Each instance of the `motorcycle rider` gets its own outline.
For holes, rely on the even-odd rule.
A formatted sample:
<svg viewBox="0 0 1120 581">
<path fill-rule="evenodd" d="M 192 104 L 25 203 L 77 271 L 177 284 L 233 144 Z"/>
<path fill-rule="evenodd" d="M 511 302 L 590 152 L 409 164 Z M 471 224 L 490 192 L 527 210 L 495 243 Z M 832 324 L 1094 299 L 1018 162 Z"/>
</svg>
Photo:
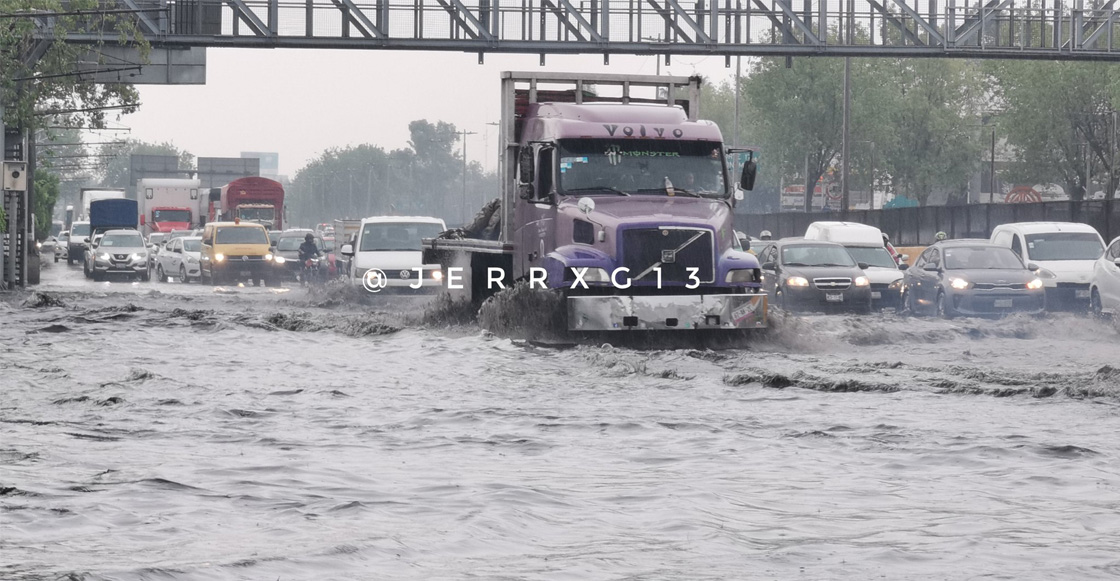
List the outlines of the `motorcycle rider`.
<svg viewBox="0 0 1120 581">
<path fill-rule="evenodd" d="M 305 235 L 304 241 L 299 248 L 299 259 L 301 264 L 304 264 L 304 269 L 307 270 L 306 262 L 321 255 L 321 254 L 315 242 L 314 234 L 309 233 Z"/>
</svg>

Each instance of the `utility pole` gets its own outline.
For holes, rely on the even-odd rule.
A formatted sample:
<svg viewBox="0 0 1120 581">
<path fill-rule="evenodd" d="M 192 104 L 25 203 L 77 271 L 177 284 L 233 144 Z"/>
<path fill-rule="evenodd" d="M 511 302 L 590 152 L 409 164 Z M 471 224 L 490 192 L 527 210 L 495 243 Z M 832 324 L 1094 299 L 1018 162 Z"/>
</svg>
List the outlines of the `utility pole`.
<svg viewBox="0 0 1120 581">
<path fill-rule="evenodd" d="M 850 140 L 850 71 L 851 57 L 844 57 L 843 89 L 842 134 L 842 150 L 841 187 L 841 212 L 847 212 L 850 207 L 849 174 Z"/>
<path fill-rule="evenodd" d="M 476 132 L 470 132 L 462 130 L 457 132 L 461 137 L 463 143 L 462 156 L 463 160 L 462 171 L 462 177 L 461 224 L 466 227 L 467 221 L 467 197 L 466 190 L 467 163 L 466 136 L 476 134 Z"/>
<path fill-rule="evenodd" d="M 989 193 L 988 203 L 993 203 L 995 200 L 995 186 L 996 182 L 995 171 L 995 144 L 996 146 L 995 130 L 994 125 L 991 130 L 990 168 Z"/>
<path fill-rule="evenodd" d="M 736 55 L 735 60 L 736 64 L 735 83 L 734 125 L 733 143 L 733 147 L 737 149 L 740 145 L 740 77 L 741 75 L 740 56 Z M 734 161 L 732 181 L 735 182 L 738 178 L 740 170 L 739 167 L 740 153 L 737 152 L 734 157 Z"/>
</svg>

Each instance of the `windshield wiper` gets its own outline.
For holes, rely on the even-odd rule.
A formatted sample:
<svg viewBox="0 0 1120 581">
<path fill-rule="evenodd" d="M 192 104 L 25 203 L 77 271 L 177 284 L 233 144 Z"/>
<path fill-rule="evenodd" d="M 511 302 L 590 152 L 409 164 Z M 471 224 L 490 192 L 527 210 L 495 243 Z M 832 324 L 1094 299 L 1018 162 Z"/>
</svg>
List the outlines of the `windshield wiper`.
<svg viewBox="0 0 1120 581">
<path fill-rule="evenodd" d="M 629 193 L 611 186 L 593 186 L 591 187 L 587 187 L 570 189 L 566 189 L 564 193 L 587 192 L 597 191 L 606 193 L 607 192 L 625 196 L 630 196 Z"/>
</svg>

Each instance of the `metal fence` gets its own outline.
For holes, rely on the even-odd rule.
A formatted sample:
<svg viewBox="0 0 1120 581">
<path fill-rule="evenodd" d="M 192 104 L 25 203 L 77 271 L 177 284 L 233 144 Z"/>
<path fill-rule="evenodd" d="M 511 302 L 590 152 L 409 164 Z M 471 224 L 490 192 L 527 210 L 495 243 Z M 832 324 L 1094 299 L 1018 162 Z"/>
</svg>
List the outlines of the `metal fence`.
<svg viewBox="0 0 1120 581">
<path fill-rule="evenodd" d="M 898 246 L 918 246 L 933 243 L 937 231 L 944 231 L 952 238 L 988 238 L 993 228 L 1006 223 L 1038 221 L 1057 221 L 1086 223 L 1096 228 L 1107 242 L 1120 234 L 1120 199 L 1073 201 L 1011 204 L 980 204 L 945 206 L 932 206 L 839 212 L 793 212 L 770 214 L 736 214 L 736 229 L 757 237 L 762 230 L 769 230 L 774 238 L 803 236 L 809 224 L 815 221 L 851 221 L 875 226 L 890 236 L 892 243 Z"/>
</svg>

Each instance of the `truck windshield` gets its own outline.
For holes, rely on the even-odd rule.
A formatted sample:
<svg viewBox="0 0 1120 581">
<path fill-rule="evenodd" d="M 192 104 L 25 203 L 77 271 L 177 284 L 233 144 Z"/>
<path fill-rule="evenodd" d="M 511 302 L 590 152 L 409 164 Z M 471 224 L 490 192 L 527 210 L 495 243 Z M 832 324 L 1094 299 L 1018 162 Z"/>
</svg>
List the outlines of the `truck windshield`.
<svg viewBox="0 0 1120 581">
<path fill-rule="evenodd" d="M 361 239 L 359 251 L 421 251 L 421 239 L 426 238 L 433 238 L 443 230 L 442 225 L 435 223 L 414 223 L 396 222 L 394 223 L 371 223 L 364 226 L 361 232 Z"/>
<path fill-rule="evenodd" d="M 274 219 L 275 213 L 275 209 L 272 207 L 245 208 L 243 207 L 238 210 L 239 217 L 243 220 L 263 222 L 270 222 Z"/>
<path fill-rule="evenodd" d="M 1030 235 L 1026 236 L 1030 259 L 1044 261 L 1075 260 L 1095 260 L 1100 257 L 1105 249 L 1098 235 L 1090 233 L 1054 232 L 1050 233 Z"/>
<path fill-rule="evenodd" d="M 90 230 L 90 225 L 87 223 L 73 223 L 71 230 L 71 236 L 78 239 L 84 238 L 89 236 Z"/>
<path fill-rule="evenodd" d="M 245 227 L 235 227 L 221 227 L 217 228 L 215 243 L 220 244 L 269 244 L 269 238 L 263 228 L 259 226 Z"/>
<path fill-rule="evenodd" d="M 561 139 L 559 143 L 560 194 L 568 195 L 609 194 L 614 193 L 668 195 L 667 184 L 671 184 L 673 193 L 718 198 L 727 197 L 724 163 L 720 144 L 712 142 L 639 139 Z"/>
<path fill-rule="evenodd" d="M 191 222 L 191 214 L 189 210 L 181 209 L 157 209 L 153 211 L 152 222 Z"/>
</svg>

